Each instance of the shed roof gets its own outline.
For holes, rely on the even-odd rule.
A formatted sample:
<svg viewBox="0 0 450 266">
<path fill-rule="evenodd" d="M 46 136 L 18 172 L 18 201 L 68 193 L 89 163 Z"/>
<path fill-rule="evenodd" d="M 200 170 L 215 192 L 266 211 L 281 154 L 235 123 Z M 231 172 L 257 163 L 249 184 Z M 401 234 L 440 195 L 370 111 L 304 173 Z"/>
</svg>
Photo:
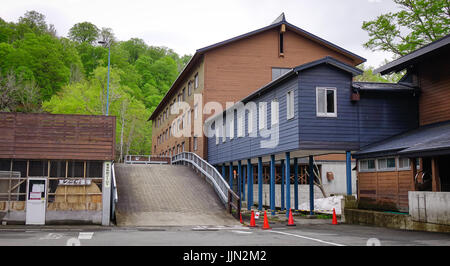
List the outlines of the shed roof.
<svg viewBox="0 0 450 266">
<path fill-rule="evenodd" d="M 409 157 L 427 156 L 445 154 L 450 154 L 450 121 L 437 123 L 420 127 L 402 134 L 397 135 L 376 143 L 367 146 L 354 154 L 354 158 L 363 158 L 389 156 L 393 156 L 397 155 Z"/>
<path fill-rule="evenodd" d="M 317 42 L 334 50 L 346 56 L 355 60 L 356 64 L 364 63 L 366 59 L 347 50 L 323 39 L 300 28 L 294 25 L 289 23 L 286 19 L 284 13 L 283 13 L 269 25 L 264 27 L 214 44 L 198 49 L 182 71 L 171 86 L 169 90 L 155 109 L 148 120 L 153 120 L 160 111 L 166 102 L 170 99 L 167 98 L 172 95 L 176 86 L 180 83 L 185 75 L 194 67 L 196 62 L 208 51 L 228 44 L 242 39 L 247 38 L 265 31 L 273 29 L 285 24 L 287 28 L 313 41 Z"/>
<path fill-rule="evenodd" d="M 374 69 L 374 74 L 381 73 L 382 75 L 394 72 L 398 72 L 403 70 L 409 66 L 418 62 L 422 60 L 426 57 L 430 55 L 434 54 L 438 52 L 442 49 L 450 47 L 450 34 L 446 36 L 422 47 L 385 65 L 375 70 Z"/>
<path fill-rule="evenodd" d="M 415 92 L 419 89 L 405 84 L 397 83 L 392 83 L 372 82 L 352 82 L 352 87 L 356 89 L 361 91 L 374 92 Z"/>
</svg>

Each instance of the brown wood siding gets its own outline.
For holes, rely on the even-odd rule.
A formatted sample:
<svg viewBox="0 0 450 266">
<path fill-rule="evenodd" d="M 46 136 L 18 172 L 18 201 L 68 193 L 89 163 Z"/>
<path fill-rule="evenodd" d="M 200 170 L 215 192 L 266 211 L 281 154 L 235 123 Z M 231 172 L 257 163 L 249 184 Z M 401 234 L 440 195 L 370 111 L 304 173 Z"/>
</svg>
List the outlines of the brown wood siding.
<svg viewBox="0 0 450 266">
<path fill-rule="evenodd" d="M 398 211 L 408 211 L 408 191 L 411 191 L 413 187 L 413 173 L 411 169 L 406 171 L 397 171 L 375 172 L 358 172 L 358 197 L 360 201 L 360 206 L 364 208 L 371 208 Z"/>
<path fill-rule="evenodd" d="M 227 101 L 237 101 L 247 96 L 272 80 L 272 67 L 290 68 L 322 58 L 326 56 L 331 56 L 351 65 L 355 64 L 353 60 L 337 52 L 310 40 L 289 30 L 284 33 L 284 56 L 279 56 L 279 32 L 276 28 L 253 36 L 207 52 L 205 56 L 205 102 L 212 101 L 216 101 L 223 104 Z"/>
<path fill-rule="evenodd" d="M 0 113 L 0 158 L 29 159 L 61 159 L 84 160 L 113 160 L 115 155 L 115 116 L 64 115 L 42 114 L 6 113 Z"/>
<path fill-rule="evenodd" d="M 424 125 L 439 122 L 450 120 L 450 77 L 449 73 L 450 67 L 450 50 L 440 55 L 418 65 L 417 70 L 419 81 L 419 85 L 421 89 L 421 95 L 419 99 L 419 117 L 420 125 Z"/>
</svg>

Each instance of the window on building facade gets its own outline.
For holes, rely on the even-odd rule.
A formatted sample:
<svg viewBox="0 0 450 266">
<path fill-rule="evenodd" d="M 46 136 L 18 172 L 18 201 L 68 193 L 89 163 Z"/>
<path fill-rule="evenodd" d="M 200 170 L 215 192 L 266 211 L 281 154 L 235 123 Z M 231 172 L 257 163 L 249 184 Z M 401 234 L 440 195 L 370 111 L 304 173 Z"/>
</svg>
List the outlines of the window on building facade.
<svg viewBox="0 0 450 266">
<path fill-rule="evenodd" d="M 359 171 L 374 171 L 376 170 L 375 161 L 374 159 L 368 159 L 364 160 L 360 160 L 359 163 Z"/>
<path fill-rule="evenodd" d="M 247 121 L 248 133 L 249 135 L 253 130 L 253 111 L 250 109 L 248 112 L 248 117 Z"/>
<path fill-rule="evenodd" d="M 190 110 L 188 110 L 187 115 L 187 125 L 191 125 L 191 119 L 192 111 Z"/>
<path fill-rule="evenodd" d="M 223 125 L 222 128 L 222 142 L 226 142 L 226 136 L 227 138 L 226 133 L 226 125 Z"/>
<path fill-rule="evenodd" d="M 316 90 L 316 98 L 317 116 L 324 117 L 336 117 L 337 115 L 337 101 L 336 88 L 331 88 L 317 87 Z"/>
<path fill-rule="evenodd" d="M 182 100 L 185 101 L 186 99 L 186 93 L 185 88 L 183 88 L 182 93 Z"/>
<path fill-rule="evenodd" d="M 290 119 L 294 117 L 294 91 L 289 91 L 288 93 L 287 91 L 286 99 L 287 107 L 286 105 L 287 115 L 287 119 Z"/>
<path fill-rule="evenodd" d="M 198 142 L 197 144 L 198 140 L 197 137 L 193 137 L 193 148 L 195 152 L 198 148 Z"/>
<path fill-rule="evenodd" d="M 237 121 L 237 137 L 243 137 L 244 135 L 244 113 L 242 112 L 238 112 Z"/>
<path fill-rule="evenodd" d="M 189 97 L 192 93 L 192 83 L 190 80 L 188 83 L 188 95 Z"/>
<path fill-rule="evenodd" d="M 198 74 L 199 73 L 195 74 L 194 81 L 194 86 L 196 90 L 199 86 L 199 83 Z"/>
<path fill-rule="evenodd" d="M 272 80 L 274 80 L 283 75 L 291 70 L 291 68 L 284 68 L 272 67 Z"/>
<path fill-rule="evenodd" d="M 276 98 L 272 100 L 271 105 L 271 125 L 275 125 L 279 123 L 279 106 L 278 99 Z"/>
<path fill-rule="evenodd" d="M 377 162 L 378 166 L 378 170 L 395 170 L 396 168 L 396 160 L 393 156 L 392 158 L 386 158 L 378 159 Z"/>
<path fill-rule="evenodd" d="M 229 134 L 230 140 L 234 138 L 234 111 L 233 113 L 229 119 L 231 120 L 227 122 L 229 122 Z"/>
<path fill-rule="evenodd" d="M 284 54 L 284 34 L 281 32 L 279 35 L 279 54 L 282 55 Z"/>
<path fill-rule="evenodd" d="M 409 158 L 399 158 L 398 161 L 398 166 L 399 170 L 410 170 L 410 162 Z"/>
<path fill-rule="evenodd" d="M 259 118 L 258 123 L 259 121 L 259 127 L 258 127 L 260 130 L 266 128 L 267 106 L 266 102 L 260 102 L 259 105 L 259 110 L 258 115 L 259 113 Z"/>
<path fill-rule="evenodd" d="M 198 105 L 197 103 L 194 107 L 194 119 L 195 121 L 198 117 Z"/>
</svg>

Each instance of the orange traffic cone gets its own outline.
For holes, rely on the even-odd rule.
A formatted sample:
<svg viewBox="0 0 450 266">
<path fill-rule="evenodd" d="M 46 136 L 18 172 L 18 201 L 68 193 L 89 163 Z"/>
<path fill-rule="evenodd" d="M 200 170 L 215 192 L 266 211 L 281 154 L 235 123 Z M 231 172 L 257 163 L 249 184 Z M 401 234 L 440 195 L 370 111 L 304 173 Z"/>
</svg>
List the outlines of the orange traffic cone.
<svg viewBox="0 0 450 266">
<path fill-rule="evenodd" d="M 262 228 L 263 230 L 270 229 L 272 228 L 269 226 L 269 224 L 266 211 L 264 213 L 264 224 Z"/>
<path fill-rule="evenodd" d="M 240 212 L 240 223 L 243 224 L 244 223 L 242 218 L 242 214 Z"/>
<path fill-rule="evenodd" d="M 286 225 L 291 226 L 296 226 L 296 223 L 295 225 L 293 218 L 292 211 L 293 210 L 289 209 L 289 215 L 288 224 Z"/>
<path fill-rule="evenodd" d="M 338 224 L 336 215 L 335 210 L 335 208 L 333 208 L 333 212 L 332 223 L 333 225 L 337 225 Z"/>
<path fill-rule="evenodd" d="M 255 211 L 251 210 L 251 214 L 250 227 L 256 227 L 255 218 L 254 212 Z"/>
</svg>

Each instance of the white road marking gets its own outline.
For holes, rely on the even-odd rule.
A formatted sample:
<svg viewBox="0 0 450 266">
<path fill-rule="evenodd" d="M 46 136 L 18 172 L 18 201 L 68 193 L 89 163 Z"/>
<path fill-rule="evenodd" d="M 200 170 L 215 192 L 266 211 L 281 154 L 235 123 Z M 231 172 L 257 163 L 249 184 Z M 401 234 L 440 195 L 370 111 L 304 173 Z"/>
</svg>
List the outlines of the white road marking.
<svg viewBox="0 0 450 266">
<path fill-rule="evenodd" d="M 50 233 L 48 234 L 44 237 L 39 238 L 39 240 L 55 240 L 59 239 L 63 237 L 63 235 L 55 233 Z"/>
<path fill-rule="evenodd" d="M 281 234 L 296 237 L 306 239 L 322 243 L 337 246 L 346 246 L 342 244 L 339 244 L 322 240 L 314 238 L 298 235 L 289 233 L 276 231 L 270 230 L 269 232 Z"/>
<path fill-rule="evenodd" d="M 94 233 L 92 232 L 80 232 L 78 238 L 79 239 L 85 239 L 89 240 L 93 237 Z"/>
<path fill-rule="evenodd" d="M 252 232 L 246 231 L 232 230 L 232 232 L 240 234 L 252 234 Z"/>
</svg>

